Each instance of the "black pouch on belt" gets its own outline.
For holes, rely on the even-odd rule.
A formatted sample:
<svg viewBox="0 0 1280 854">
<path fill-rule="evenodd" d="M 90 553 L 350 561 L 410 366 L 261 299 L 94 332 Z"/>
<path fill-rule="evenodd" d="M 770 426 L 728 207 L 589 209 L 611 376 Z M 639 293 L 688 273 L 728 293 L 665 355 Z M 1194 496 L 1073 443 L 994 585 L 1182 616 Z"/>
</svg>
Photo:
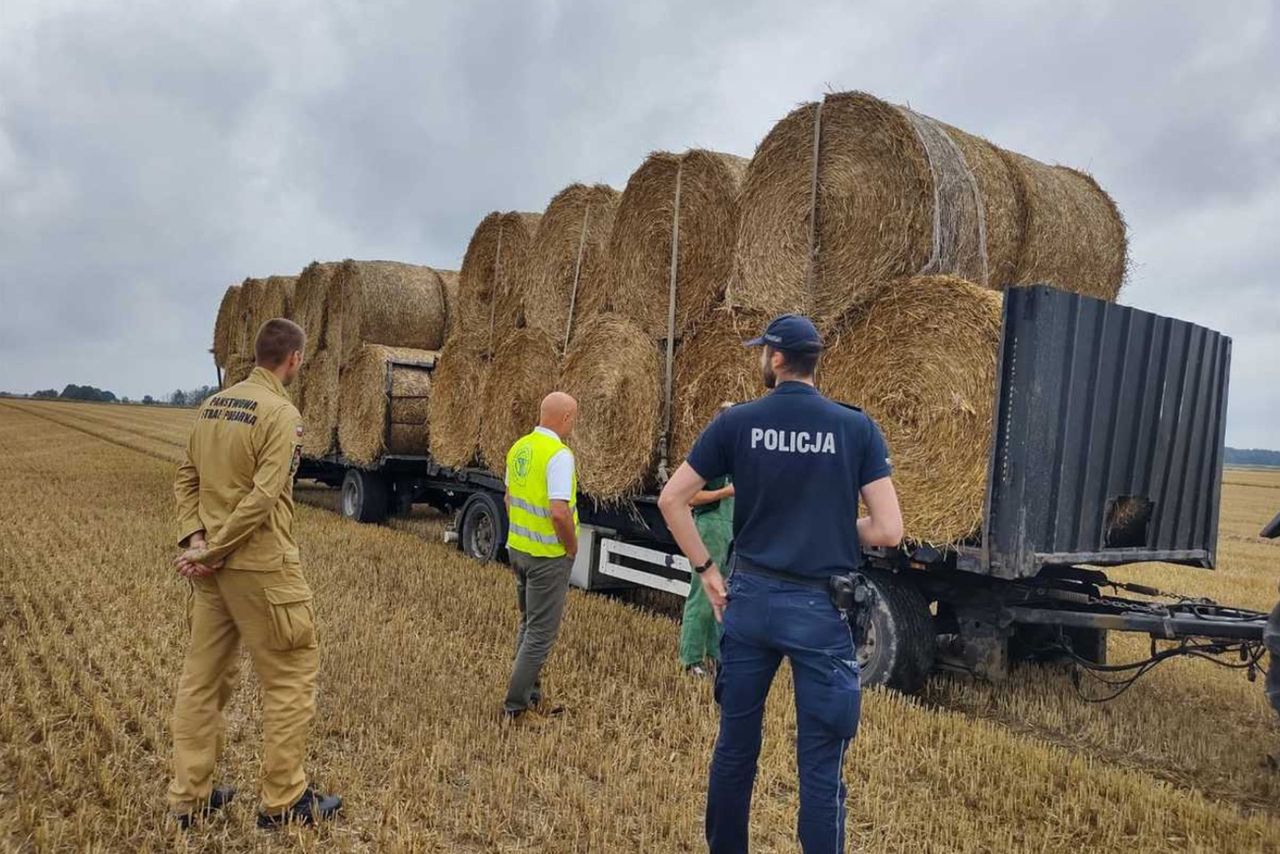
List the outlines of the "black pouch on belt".
<svg viewBox="0 0 1280 854">
<path fill-rule="evenodd" d="M 834 575 L 828 579 L 828 593 L 833 604 L 844 616 L 851 629 L 855 645 L 861 645 L 864 641 L 871 622 L 871 614 L 875 599 L 875 591 L 866 577 L 860 571 L 848 574 Z"/>
</svg>

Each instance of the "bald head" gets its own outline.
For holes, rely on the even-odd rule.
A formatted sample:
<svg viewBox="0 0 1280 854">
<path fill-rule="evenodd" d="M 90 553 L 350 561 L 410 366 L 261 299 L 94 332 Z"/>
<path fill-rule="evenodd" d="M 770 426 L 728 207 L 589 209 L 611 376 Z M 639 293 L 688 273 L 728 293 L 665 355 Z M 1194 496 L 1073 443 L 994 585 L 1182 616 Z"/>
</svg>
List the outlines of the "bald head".
<svg viewBox="0 0 1280 854">
<path fill-rule="evenodd" d="M 576 420 L 578 409 L 577 401 L 571 396 L 561 391 L 553 391 L 541 401 L 539 417 L 539 426 L 549 429 L 556 433 L 565 441 L 571 435 Z"/>
</svg>

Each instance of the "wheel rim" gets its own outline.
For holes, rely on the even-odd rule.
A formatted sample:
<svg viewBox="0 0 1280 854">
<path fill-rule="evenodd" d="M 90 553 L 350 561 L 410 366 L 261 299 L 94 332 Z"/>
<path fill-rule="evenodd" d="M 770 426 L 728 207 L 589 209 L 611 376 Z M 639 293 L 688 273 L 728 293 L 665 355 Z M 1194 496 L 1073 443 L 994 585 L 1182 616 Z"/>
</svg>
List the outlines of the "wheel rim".
<svg viewBox="0 0 1280 854">
<path fill-rule="evenodd" d="M 856 656 L 860 671 L 867 671 L 878 652 L 874 619 L 869 622 L 862 644 L 857 645 Z"/>
<path fill-rule="evenodd" d="M 355 518 L 357 514 L 358 497 L 356 484 L 352 480 L 348 480 L 343 484 L 342 493 L 342 509 L 343 515 L 349 518 Z"/>
<path fill-rule="evenodd" d="M 494 523 L 491 514 L 484 510 L 478 509 L 475 513 L 475 518 L 471 526 L 470 543 L 472 556 L 483 560 L 489 560 L 493 555 L 493 547 L 495 538 Z"/>
</svg>

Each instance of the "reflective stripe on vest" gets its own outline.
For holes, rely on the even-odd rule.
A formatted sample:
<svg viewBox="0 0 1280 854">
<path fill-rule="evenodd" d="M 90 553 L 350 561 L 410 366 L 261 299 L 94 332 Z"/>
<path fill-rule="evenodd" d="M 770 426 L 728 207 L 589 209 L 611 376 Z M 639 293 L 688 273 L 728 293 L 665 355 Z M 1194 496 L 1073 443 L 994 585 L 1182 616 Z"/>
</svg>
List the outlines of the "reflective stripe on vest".
<svg viewBox="0 0 1280 854">
<path fill-rule="evenodd" d="M 507 542 L 507 547 L 535 557 L 556 557 L 565 555 L 565 550 L 556 533 L 551 517 L 551 501 L 547 485 L 547 467 L 552 458 L 561 450 L 568 448 L 559 439 L 534 431 L 519 439 L 509 450 L 506 462 L 509 524 Z M 575 470 L 570 481 L 574 498 L 570 501 L 576 533 L 578 526 L 578 515 L 576 505 L 577 482 Z"/>
</svg>

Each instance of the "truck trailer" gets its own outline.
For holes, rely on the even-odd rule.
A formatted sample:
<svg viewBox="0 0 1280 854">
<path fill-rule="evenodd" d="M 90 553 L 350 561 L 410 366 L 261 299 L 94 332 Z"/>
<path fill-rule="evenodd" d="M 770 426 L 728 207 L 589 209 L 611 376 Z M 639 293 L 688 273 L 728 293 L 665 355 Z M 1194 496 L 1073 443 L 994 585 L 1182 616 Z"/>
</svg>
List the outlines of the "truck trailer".
<svg viewBox="0 0 1280 854">
<path fill-rule="evenodd" d="M 869 617 L 858 648 L 863 681 L 914 693 L 934 669 L 943 668 L 999 680 L 1016 659 L 1064 659 L 1095 672 L 1118 693 L 1159 662 L 1179 654 L 1204 657 L 1257 674 L 1267 648 L 1280 655 L 1280 605 L 1269 615 L 1109 579 L 1107 568 L 1155 561 L 1213 569 L 1216 562 L 1231 340 L 1202 326 L 1044 286 L 1011 288 L 1005 295 L 984 511 L 979 531 L 963 543 L 941 547 L 919 544 L 863 549 Z M 299 474 L 341 489 L 340 513 L 354 521 L 374 523 L 424 502 L 454 517 L 446 537 L 479 561 L 506 560 L 502 478 L 484 469 L 441 467 L 428 456 L 387 455 L 371 466 L 357 466 L 339 454 L 304 462 Z M 618 503 L 599 502 L 584 494 L 579 497 L 582 536 L 571 583 L 586 590 L 648 587 L 685 597 L 692 579 L 690 565 L 678 552 L 651 494 Z M 1140 632 L 1153 639 L 1150 659 L 1109 665 L 1105 641 L 1109 631 Z M 1280 672 L 1267 679 L 1273 703 L 1280 703 Z M 1263 535 L 1280 535 L 1280 515 Z"/>
</svg>

